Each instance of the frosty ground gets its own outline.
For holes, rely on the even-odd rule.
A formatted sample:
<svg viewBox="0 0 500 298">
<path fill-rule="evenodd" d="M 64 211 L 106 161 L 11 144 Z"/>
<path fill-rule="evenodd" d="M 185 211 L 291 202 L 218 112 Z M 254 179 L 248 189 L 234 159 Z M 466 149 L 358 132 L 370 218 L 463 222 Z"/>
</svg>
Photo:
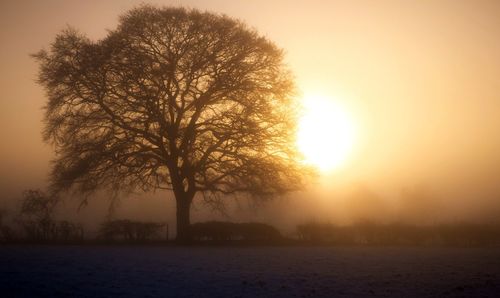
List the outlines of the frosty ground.
<svg viewBox="0 0 500 298">
<path fill-rule="evenodd" d="M 363 247 L 194 247 L 142 246 L 0 246 L 0 296 L 5 297 L 234 297 L 462 297 L 498 297 L 500 293 L 500 248 Z"/>
</svg>

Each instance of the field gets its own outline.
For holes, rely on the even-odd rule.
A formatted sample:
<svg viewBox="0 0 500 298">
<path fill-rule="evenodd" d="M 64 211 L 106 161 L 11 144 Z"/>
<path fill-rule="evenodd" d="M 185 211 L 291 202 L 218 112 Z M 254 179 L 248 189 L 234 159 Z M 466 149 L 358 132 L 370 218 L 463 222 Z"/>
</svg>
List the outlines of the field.
<svg viewBox="0 0 500 298">
<path fill-rule="evenodd" d="M 144 246 L 0 246 L 0 296 L 5 297 L 209 297 L 403 297 L 496 297 L 500 294 L 500 248 L 434 248 L 402 247 L 178 247 Z"/>
</svg>

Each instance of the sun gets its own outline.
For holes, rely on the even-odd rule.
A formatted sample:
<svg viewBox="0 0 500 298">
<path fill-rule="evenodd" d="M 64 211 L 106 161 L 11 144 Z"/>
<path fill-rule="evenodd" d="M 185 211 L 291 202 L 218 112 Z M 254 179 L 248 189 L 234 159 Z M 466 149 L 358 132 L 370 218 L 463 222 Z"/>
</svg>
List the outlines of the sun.
<svg viewBox="0 0 500 298">
<path fill-rule="evenodd" d="M 352 150 L 355 137 L 354 127 L 348 113 L 339 105 L 335 103 L 332 99 L 325 96 L 315 95 L 309 95 L 304 97 L 303 102 L 304 111 L 299 123 L 297 138 L 297 143 L 299 150 L 305 155 L 305 162 L 314 166 L 325 172 L 331 171 L 340 167 L 347 158 Z"/>
</svg>

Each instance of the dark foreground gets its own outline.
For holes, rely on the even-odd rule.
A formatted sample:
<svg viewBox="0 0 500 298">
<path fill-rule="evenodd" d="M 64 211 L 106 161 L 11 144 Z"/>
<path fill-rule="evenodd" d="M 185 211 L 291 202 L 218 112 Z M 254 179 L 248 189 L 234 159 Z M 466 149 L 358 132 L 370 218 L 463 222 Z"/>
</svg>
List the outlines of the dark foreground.
<svg viewBox="0 0 500 298">
<path fill-rule="evenodd" d="M 500 297 L 500 248 L 446 248 L 368 247 L 168 247 L 123 246 L 0 246 L 0 297 L 7 297 L 389 297 Z"/>
</svg>

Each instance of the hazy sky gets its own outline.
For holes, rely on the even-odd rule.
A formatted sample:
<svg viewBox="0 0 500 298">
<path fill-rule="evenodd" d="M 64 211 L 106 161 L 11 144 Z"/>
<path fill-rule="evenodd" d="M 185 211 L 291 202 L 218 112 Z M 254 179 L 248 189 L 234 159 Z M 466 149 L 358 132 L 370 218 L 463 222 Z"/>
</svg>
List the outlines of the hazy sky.
<svg viewBox="0 0 500 298">
<path fill-rule="evenodd" d="M 107 29 L 114 29 L 119 15 L 142 2 L 169 5 L 182 5 L 226 14 L 243 20 L 286 50 L 288 63 L 294 72 L 299 86 L 304 93 L 320 93 L 343 105 L 354 121 L 358 132 L 354 150 L 342 168 L 324 178 L 308 193 L 301 195 L 301 203 L 310 207 L 327 205 L 321 216 L 344 217 L 370 210 L 371 203 L 378 207 L 378 197 L 388 198 L 397 203 L 401 196 L 440 198 L 453 216 L 459 217 L 462 211 L 478 205 L 478 210 L 500 201 L 500 1 L 419 0 L 411 1 L 230 1 L 53 1 L 0 1 L 0 117 L 0 205 L 7 204 L 25 188 L 43 188 L 53 150 L 41 140 L 44 92 L 35 82 L 37 65 L 28 55 L 49 46 L 57 33 L 69 25 L 95 39 L 104 37 Z M 148 208 L 160 214 L 154 203 L 127 203 L 134 208 Z M 290 210 L 298 206 L 291 204 Z"/>
</svg>

